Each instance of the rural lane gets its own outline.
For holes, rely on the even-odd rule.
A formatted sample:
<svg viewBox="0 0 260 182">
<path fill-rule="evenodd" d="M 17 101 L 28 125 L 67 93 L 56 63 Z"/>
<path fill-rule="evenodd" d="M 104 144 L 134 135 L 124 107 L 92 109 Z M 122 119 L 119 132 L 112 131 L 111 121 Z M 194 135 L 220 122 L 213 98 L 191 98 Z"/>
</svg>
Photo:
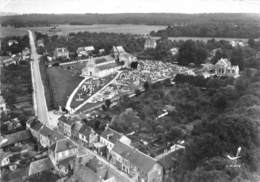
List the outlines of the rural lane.
<svg viewBox="0 0 260 182">
<path fill-rule="evenodd" d="M 31 57 L 32 59 L 31 64 L 31 68 L 33 91 L 33 98 L 35 114 L 38 118 L 39 121 L 48 126 L 49 125 L 48 116 L 48 111 L 47 107 L 46 100 L 45 96 L 43 83 L 41 77 L 39 65 L 39 60 L 40 56 L 37 53 L 34 38 L 33 34 L 31 30 L 28 30 L 29 35 L 29 39 L 31 51 Z"/>
</svg>

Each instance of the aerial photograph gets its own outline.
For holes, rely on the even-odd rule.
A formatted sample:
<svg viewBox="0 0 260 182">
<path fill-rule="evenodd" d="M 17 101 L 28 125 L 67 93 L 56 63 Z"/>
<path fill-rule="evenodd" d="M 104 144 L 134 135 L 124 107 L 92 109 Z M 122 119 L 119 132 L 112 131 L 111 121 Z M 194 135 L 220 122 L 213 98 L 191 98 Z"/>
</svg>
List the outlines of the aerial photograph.
<svg viewBox="0 0 260 182">
<path fill-rule="evenodd" d="M 0 182 L 260 182 L 260 0 L 106 0 L 0 0 Z"/>
</svg>

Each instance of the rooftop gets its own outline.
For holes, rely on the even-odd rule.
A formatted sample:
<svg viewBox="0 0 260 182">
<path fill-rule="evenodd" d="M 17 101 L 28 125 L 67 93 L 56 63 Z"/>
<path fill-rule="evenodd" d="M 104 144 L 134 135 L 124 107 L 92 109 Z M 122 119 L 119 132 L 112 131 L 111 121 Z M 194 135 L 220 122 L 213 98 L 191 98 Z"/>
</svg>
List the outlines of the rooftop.
<svg viewBox="0 0 260 182">
<path fill-rule="evenodd" d="M 118 65 L 117 66 L 116 62 L 111 62 L 113 63 L 110 63 L 103 65 L 98 66 L 97 69 L 101 71 L 102 70 L 104 70 L 117 67 Z"/>
<path fill-rule="evenodd" d="M 29 175 L 33 175 L 39 173 L 50 169 L 53 168 L 53 165 L 50 159 L 48 158 L 44 158 L 36 161 L 31 162 L 29 168 Z"/>
<path fill-rule="evenodd" d="M 31 139 L 31 135 L 29 131 L 27 130 L 23 130 L 21 131 L 7 135 L 5 136 L 3 140 L 6 139 L 7 139 L 7 142 L 2 143 L 0 144 L 0 148 L 13 144 L 17 142 L 18 142 L 29 139 L 30 137 Z"/>
<path fill-rule="evenodd" d="M 93 58 L 96 65 L 97 64 L 101 64 L 102 63 L 114 61 L 114 58 L 113 57 L 108 55 L 109 56 L 105 56 Z"/>
<path fill-rule="evenodd" d="M 72 125 L 78 120 L 76 118 L 68 117 L 67 117 L 63 115 L 59 118 L 58 119 L 58 120 L 63 122 L 64 123 L 69 124 L 67 125 Z"/>
<path fill-rule="evenodd" d="M 66 138 L 58 141 L 50 147 L 51 149 L 52 150 L 56 152 L 57 153 L 65 151 L 73 148 L 77 148 L 77 146 L 73 143 L 72 142 L 72 141 Z"/>
<path fill-rule="evenodd" d="M 115 143 L 123 136 L 123 134 L 116 131 L 108 127 L 108 128 L 103 131 L 100 136 L 104 138 L 109 140 L 110 142 Z"/>
<path fill-rule="evenodd" d="M 61 139 L 64 138 L 62 135 L 57 132 L 56 132 L 45 126 L 42 126 L 44 127 L 40 130 L 40 134 L 46 137 L 49 137 L 51 140 L 56 141 Z"/>
<path fill-rule="evenodd" d="M 120 155 L 124 158 L 129 160 L 130 162 L 141 170 L 146 173 L 147 172 L 152 168 L 155 163 L 156 165 L 156 163 L 155 159 L 151 158 L 150 156 L 146 155 L 138 150 L 130 146 L 124 144 L 120 142 L 117 142 L 113 148 L 113 149 L 111 150 Z"/>
<path fill-rule="evenodd" d="M 80 133 L 86 136 L 89 136 L 91 132 L 92 128 L 86 125 L 85 125 L 79 130 L 79 134 Z"/>
</svg>

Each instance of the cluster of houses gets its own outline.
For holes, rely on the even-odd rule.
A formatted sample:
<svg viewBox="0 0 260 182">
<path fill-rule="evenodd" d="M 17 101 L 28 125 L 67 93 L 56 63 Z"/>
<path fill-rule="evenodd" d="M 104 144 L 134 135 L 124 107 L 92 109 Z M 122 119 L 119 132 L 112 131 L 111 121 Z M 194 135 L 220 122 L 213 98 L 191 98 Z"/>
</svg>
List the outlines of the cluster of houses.
<svg viewBox="0 0 260 182">
<path fill-rule="evenodd" d="M 20 61 L 26 61 L 30 60 L 30 49 L 27 47 L 25 47 L 22 51 L 22 52 L 15 54 L 10 53 L 12 52 L 7 53 L 10 55 L 8 56 L 1 56 L 0 59 L 0 64 L 2 64 L 4 66 L 8 66 L 13 64 L 14 65 L 19 64 Z M 17 44 L 19 43 L 15 40 L 9 40 L 8 43 L 9 46 L 12 46 L 13 44 Z"/>
<path fill-rule="evenodd" d="M 213 76 L 215 75 L 219 77 L 232 77 L 236 78 L 239 77 L 239 66 L 237 65 L 232 65 L 230 61 L 226 58 L 222 58 L 214 65 L 210 63 L 203 64 L 203 68 L 201 69 L 205 72 L 203 72 L 203 76 L 206 78 L 207 77 Z"/>
<path fill-rule="evenodd" d="M 165 172 L 165 161 L 162 162 L 143 153 L 133 146 L 131 144 L 132 140 L 125 135 L 118 132 L 106 125 L 104 131 L 99 134 L 94 131 L 94 129 L 81 122 L 79 119 L 63 115 L 58 120 L 57 132 L 43 125 L 36 119 L 32 119 L 27 122 L 27 127 L 33 136 L 39 143 L 42 147 L 48 149 L 48 156 L 55 169 L 64 174 L 68 173 L 69 169 L 75 167 L 75 161 L 79 152 L 78 145 L 80 145 L 90 149 L 102 156 L 112 164 L 125 173 L 134 181 L 139 182 L 149 182 L 154 181 L 159 182 L 163 181 L 163 176 Z"/>
<path fill-rule="evenodd" d="M 154 181 L 159 182 L 163 180 L 164 169 L 164 165 L 157 160 L 145 154 L 137 149 L 131 145 L 131 139 L 125 135 L 118 132 L 106 125 L 104 131 L 99 134 L 95 132 L 93 128 L 84 124 L 77 119 L 66 116 L 60 116 L 58 123 L 58 130 L 67 136 L 78 142 L 86 147 L 91 149 L 95 151 L 99 154 L 104 157 L 120 170 L 124 172 L 130 176 L 134 181 L 142 181 L 146 182 Z"/>
</svg>

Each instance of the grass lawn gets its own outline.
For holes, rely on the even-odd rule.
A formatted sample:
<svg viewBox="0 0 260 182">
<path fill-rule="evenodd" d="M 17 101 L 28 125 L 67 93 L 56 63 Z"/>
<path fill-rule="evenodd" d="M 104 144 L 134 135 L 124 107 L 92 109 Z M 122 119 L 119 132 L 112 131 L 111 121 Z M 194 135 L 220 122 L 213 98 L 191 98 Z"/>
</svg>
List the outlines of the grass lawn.
<svg viewBox="0 0 260 182">
<path fill-rule="evenodd" d="M 54 108 L 58 108 L 59 105 L 64 106 L 65 106 L 69 96 L 76 87 L 80 82 L 83 78 L 65 70 L 61 68 L 57 67 L 52 67 L 47 69 L 47 74 L 48 76 L 50 89 L 52 93 L 53 105 Z"/>
</svg>

